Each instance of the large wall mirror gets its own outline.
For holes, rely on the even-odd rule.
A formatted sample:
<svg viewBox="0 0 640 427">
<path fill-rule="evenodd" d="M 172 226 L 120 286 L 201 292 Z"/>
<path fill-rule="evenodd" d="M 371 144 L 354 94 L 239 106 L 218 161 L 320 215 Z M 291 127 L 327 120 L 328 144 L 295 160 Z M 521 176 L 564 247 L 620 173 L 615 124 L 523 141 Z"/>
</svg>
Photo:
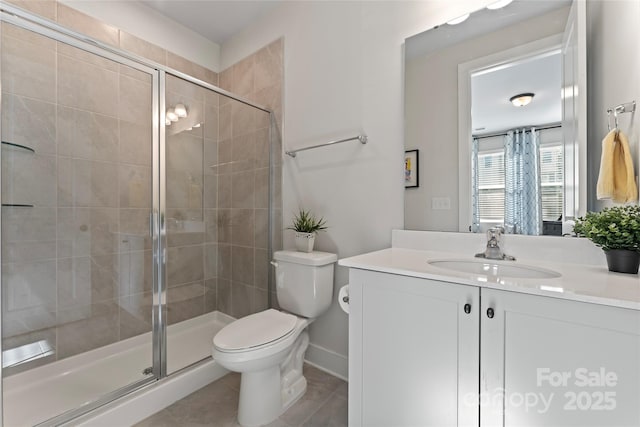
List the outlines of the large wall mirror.
<svg viewBox="0 0 640 427">
<path fill-rule="evenodd" d="M 509 233 L 537 235 L 562 235 L 563 223 L 602 206 L 595 199 L 595 182 L 599 166 L 600 141 L 606 132 L 606 108 L 633 101 L 638 93 L 638 44 L 634 35 L 628 50 L 615 37 L 626 37 L 614 22 L 618 18 L 635 27 L 640 11 L 639 2 L 632 0 L 546 1 L 516 0 L 498 8 L 477 10 L 461 22 L 446 23 L 407 39 L 405 46 L 405 149 L 414 156 L 418 152 L 420 184 L 405 189 L 405 229 L 480 232 L 499 224 Z M 608 82 L 617 72 L 600 69 L 599 60 L 614 60 L 611 67 L 628 66 L 627 84 Z M 640 156 L 634 123 L 635 113 L 621 120 L 630 136 L 636 167 Z M 614 34 L 604 32 L 606 26 L 612 26 Z"/>
</svg>

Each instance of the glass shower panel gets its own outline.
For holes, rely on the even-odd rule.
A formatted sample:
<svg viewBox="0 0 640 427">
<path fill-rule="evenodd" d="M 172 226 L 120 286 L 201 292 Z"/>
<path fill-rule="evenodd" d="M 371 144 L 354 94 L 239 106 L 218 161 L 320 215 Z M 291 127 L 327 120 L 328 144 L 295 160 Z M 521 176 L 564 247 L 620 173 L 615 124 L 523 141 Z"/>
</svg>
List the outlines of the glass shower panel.
<svg viewBox="0 0 640 427">
<path fill-rule="evenodd" d="M 152 249 L 149 226 L 152 197 L 152 75 L 4 22 L 2 30 L 2 326 L 4 405 L 5 425 L 32 425 L 98 399 L 107 394 L 150 376 L 146 369 L 152 366 L 151 324 L 152 310 Z M 32 402 L 42 407 L 35 411 Z"/>
<path fill-rule="evenodd" d="M 166 81 L 166 106 L 170 116 L 184 106 L 187 114 L 166 125 L 166 158 L 167 184 L 166 188 L 168 257 L 167 262 L 168 289 L 167 296 L 167 315 L 169 327 L 167 333 L 167 369 L 169 373 L 210 356 L 212 338 L 230 317 L 238 318 L 268 308 L 269 226 L 269 114 L 263 111 L 168 74 Z M 187 324 L 207 328 L 207 339 L 190 340 L 181 332 Z"/>
</svg>

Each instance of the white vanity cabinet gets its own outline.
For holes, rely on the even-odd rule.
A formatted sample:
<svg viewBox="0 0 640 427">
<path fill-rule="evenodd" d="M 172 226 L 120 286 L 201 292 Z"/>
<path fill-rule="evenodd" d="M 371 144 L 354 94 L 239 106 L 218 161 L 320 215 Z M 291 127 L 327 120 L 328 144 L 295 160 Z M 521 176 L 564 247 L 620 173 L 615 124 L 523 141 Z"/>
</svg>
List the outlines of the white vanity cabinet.
<svg viewBox="0 0 640 427">
<path fill-rule="evenodd" d="M 481 403 L 480 412 L 481 426 L 569 426 L 640 427 L 640 312 L 635 310 L 520 293 L 482 288 L 480 377 Z"/>
<path fill-rule="evenodd" d="M 479 343 L 479 288 L 471 286 L 458 285 L 430 280 L 355 269 L 350 269 L 349 361 L 349 426 L 478 426 L 478 404 L 465 405 L 460 396 L 476 396 L 478 389 Z"/>
<path fill-rule="evenodd" d="M 349 363 L 349 426 L 429 426 L 532 427 L 567 426 L 640 427 L 640 311 L 603 305 L 380 272 L 350 268 Z"/>
</svg>

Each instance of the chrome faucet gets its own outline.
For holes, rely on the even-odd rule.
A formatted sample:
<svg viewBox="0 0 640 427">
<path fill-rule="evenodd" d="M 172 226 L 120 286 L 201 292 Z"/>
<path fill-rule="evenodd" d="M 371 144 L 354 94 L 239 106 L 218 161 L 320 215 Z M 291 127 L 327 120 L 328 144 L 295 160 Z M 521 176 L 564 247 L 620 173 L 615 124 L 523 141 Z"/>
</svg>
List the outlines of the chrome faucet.
<svg viewBox="0 0 640 427">
<path fill-rule="evenodd" d="M 504 232 L 504 227 L 491 227 L 487 232 L 487 242 L 486 251 L 476 254 L 475 257 L 496 260 L 510 260 L 515 261 L 515 257 L 508 255 L 504 254 L 502 250 L 499 245 L 501 236 Z"/>
</svg>

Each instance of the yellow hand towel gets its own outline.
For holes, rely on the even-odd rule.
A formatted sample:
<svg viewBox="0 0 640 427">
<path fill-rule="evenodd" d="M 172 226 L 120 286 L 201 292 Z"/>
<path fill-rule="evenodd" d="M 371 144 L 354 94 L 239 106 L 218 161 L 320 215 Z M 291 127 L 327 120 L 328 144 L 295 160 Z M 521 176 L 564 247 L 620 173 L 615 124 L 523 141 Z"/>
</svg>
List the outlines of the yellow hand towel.
<svg viewBox="0 0 640 427">
<path fill-rule="evenodd" d="M 638 192 L 635 180 L 635 174 L 628 141 L 627 137 L 621 131 L 614 129 L 608 133 L 602 142 L 602 153 L 600 171 L 597 186 L 597 199 L 613 199 L 613 201 L 620 203 L 632 202 L 638 200 Z"/>
<path fill-rule="evenodd" d="M 616 135 L 616 142 L 614 150 L 614 157 L 613 161 L 614 167 L 614 180 L 615 190 L 613 200 L 620 203 L 634 202 L 638 200 L 638 191 L 635 178 L 635 172 L 628 139 L 623 132 L 618 131 Z"/>
<path fill-rule="evenodd" d="M 602 151 L 599 175 L 597 185 L 597 200 L 605 199 L 609 199 L 613 198 L 615 189 L 613 175 L 613 162 L 615 141 L 617 130 L 613 130 L 606 135 L 602 142 Z"/>
</svg>

